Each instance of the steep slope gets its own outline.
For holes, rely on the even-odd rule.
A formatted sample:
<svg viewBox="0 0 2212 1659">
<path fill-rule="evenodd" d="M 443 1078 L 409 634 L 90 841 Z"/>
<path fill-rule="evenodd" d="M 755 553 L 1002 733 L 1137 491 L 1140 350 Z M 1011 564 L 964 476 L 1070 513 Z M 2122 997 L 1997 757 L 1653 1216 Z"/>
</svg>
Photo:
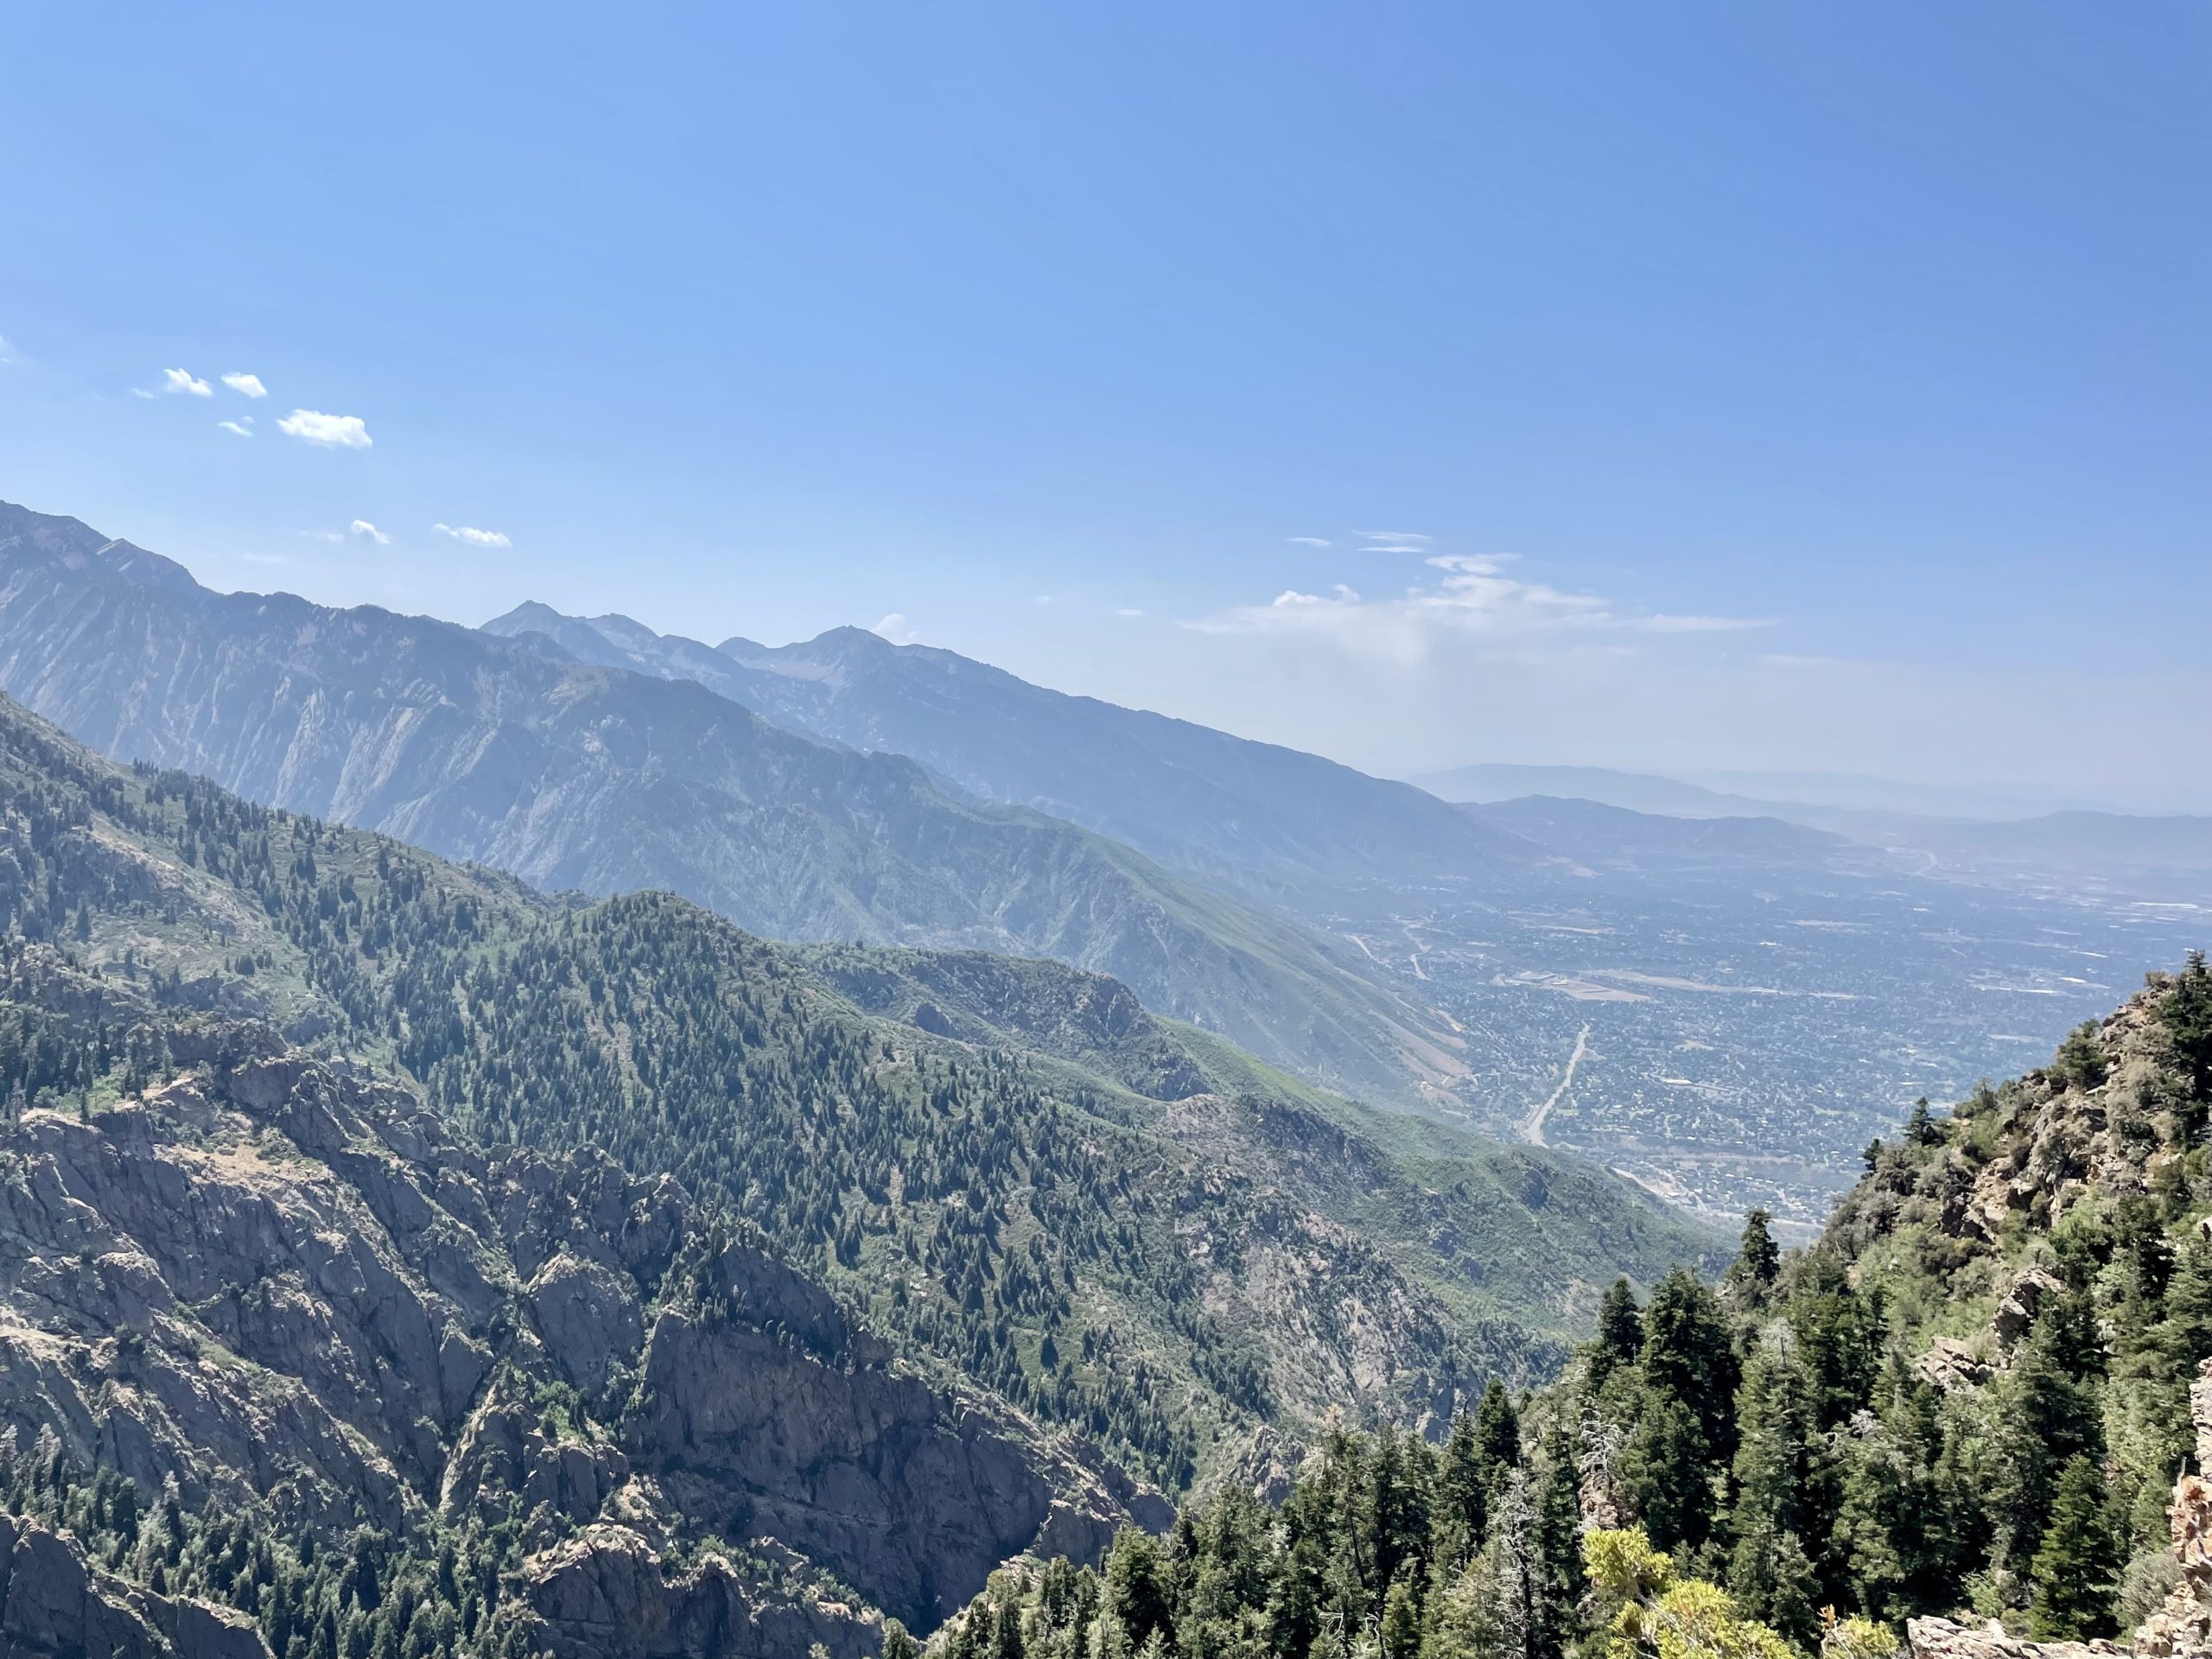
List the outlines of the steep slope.
<svg viewBox="0 0 2212 1659">
<path fill-rule="evenodd" d="M 1298 1433 L 1336 1408 L 1415 1421 L 1495 1373 L 1541 1374 L 1615 1272 L 1649 1279 L 1709 1240 L 1624 1182 L 1575 1160 L 1505 1149 L 1296 1090 L 1224 1101 L 1211 1090 L 1267 1084 L 1265 1068 L 1144 1014 L 1120 986 L 1049 963 L 770 946 L 684 901 L 650 893 L 600 903 L 547 899 L 492 873 L 449 866 L 385 839 L 255 806 L 189 777 L 113 766 L 12 705 L 0 704 L 0 921 L 23 937 L 55 943 L 167 1006 L 269 1016 L 289 1032 L 399 1068 L 464 1128 L 489 1141 L 607 1152 L 632 1169 L 666 1173 L 753 1222 L 918 1361 L 981 1382 L 1051 1423 L 1080 1429 L 1171 1484 L 1234 1465 L 1270 1432 Z M 868 1015 L 830 987 L 929 986 L 951 1034 Z M 961 1033 L 964 1001 L 997 1021 Z"/>
<path fill-rule="evenodd" d="M 702 1622 L 686 1601 L 721 1599 L 743 1630 L 726 1649 L 795 1656 L 815 1640 L 851 1656 L 878 1639 L 866 1608 L 842 1604 L 833 1582 L 925 1629 L 1010 1554 L 1042 1543 L 1094 1554 L 1109 1522 L 1134 1512 L 1159 1525 L 1167 1509 L 1073 1443 L 1054 1440 L 982 1392 L 925 1384 L 747 1230 L 702 1214 L 673 1180 L 632 1179 L 598 1154 L 487 1154 L 456 1138 L 408 1092 L 287 1050 L 265 1027 L 167 1015 L 136 988 L 92 982 L 48 948 L 13 942 L 5 949 L 3 1007 L 45 1040 L 132 1049 L 155 1082 L 108 1078 L 63 1110 L 19 1103 L 0 1129 L 0 1430 L 56 1468 L 109 1472 L 187 1512 L 257 1515 L 264 1538 L 335 1541 L 365 1526 L 429 1553 L 500 1527 L 518 1553 L 492 1613 L 561 1654 L 654 1650 L 650 1631 Z M 626 1580 L 619 1644 L 577 1591 Z M 0 1043 L 11 1086 L 38 1071 L 37 1044 Z M 706 1546 L 721 1561 L 707 1578 L 661 1570 Z"/>
<path fill-rule="evenodd" d="M 932 1646 L 955 1659 L 995 1651 L 1016 1630 L 1029 1651 L 1112 1651 L 1153 1639 L 1179 1656 L 1327 1644 L 1332 1629 L 1375 1629 L 1377 1649 L 1534 1658 L 1574 1650 L 1667 1659 L 1891 1659 L 1907 1637 L 1919 1659 L 2090 1659 L 2129 1630 L 2141 1655 L 2202 1656 L 2212 1643 L 2212 974 L 2200 954 L 2064 1044 L 2050 1067 L 1974 1096 L 1947 1119 L 1920 1108 L 1900 1138 L 1868 1147 L 1867 1171 L 1812 1249 L 1784 1256 L 1754 1211 L 1737 1259 L 1717 1286 L 1670 1274 L 1641 1307 L 1625 1284 L 1609 1295 L 1594 1338 L 1560 1383 L 1516 1401 L 1493 1391 L 1435 1447 L 1385 1433 L 1327 1440 L 1271 1510 L 1230 1491 L 1181 1516 L 1171 1548 L 1125 1531 L 1099 1578 L 1064 1560 L 1001 1573 Z"/>
<path fill-rule="evenodd" d="M 1041 814 L 950 795 L 910 760 L 847 749 L 772 724 L 702 686 L 560 659 L 440 622 L 366 608 L 335 612 L 289 596 L 211 594 L 173 564 L 68 521 L 0 506 L 0 687 L 109 754 L 191 768 L 255 799 L 388 831 L 449 856 L 493 864 L 547 888 L 673 890 L 767 936 L 977 947 L 1052 957 L 1116 974 L 1154 1006 L 1330 1084 L 1399 1098 L 1460 1072 L 1449 1027 L 1369 970 L 1355 949 L 1189 885 L 1125 848 Z"/>
<path fill-rule="evenodd" d="M 539 635 L 582 659 L 702 683 L 778 720 L 861 750 L 908 754 L 973 795 L 1034 808 L 1083 825 L 1198 878 L 1262 895 L 1301 883 L 1500 877 L 1541 855 L 1522 838 L 1446 812 L 1432 797 L 1407 785 L 1374 779 L 1317 756 L 1233 736 L 1182 721 L 1052 690 L 946 650 L 893 644 L 851 626 L 777 649 L 733 638 L 713 650 L 696 641 L 656 634 L 626 617 L 571 618 L 531 603 L 485 625 L 501 636 Z"/>
</svg>

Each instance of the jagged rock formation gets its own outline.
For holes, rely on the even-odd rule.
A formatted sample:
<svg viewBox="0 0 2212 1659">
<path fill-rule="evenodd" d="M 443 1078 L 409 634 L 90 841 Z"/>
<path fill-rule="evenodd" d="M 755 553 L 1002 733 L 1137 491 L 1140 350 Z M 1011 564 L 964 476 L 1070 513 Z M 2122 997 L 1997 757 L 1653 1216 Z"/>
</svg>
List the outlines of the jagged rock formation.
<svg viewBox="0 0 2212 1659">
<path fill-rule="evenodd" d="M 458 1126 L 486 1141 L 609 1148 L 632 1169 L 681 1169 L 696 1196 L 751 1216 L 810 1274 L 868 1310 L 879 1332 L 1173 1484 L 1263 1425 L 1295 1434 L 1338 1405 L 1409 1421 L 1494 1373 L 1538 1374 L 1613 1273 L 1647 1280 L 1708 1239 L 1624 1182 L 1560 1156 L 1494 1144 L 1311 1091 L 1205 1034 L 1150 1015 L 1119 982 L 1053 963 L 957 953 L 772 945 L 673 897 L 645 893 L 585 906 L 376 837 L 253 807 L 200 780 L 112 766 L 0 697 L 0 923 L 39 943 L 0 942 L 0 1021 L 116 1026 L 126 992 L 160 1009 L 263 1014 L 291 1039 L 353 1049 L 420 1081 Z M 635 1319 L 588 1257 L 524 1265 L 562 1338 L 563 1382 L 589 1391 Z M 40 1039 L 74 1065 L 79 1035 Z"/>
</svg>

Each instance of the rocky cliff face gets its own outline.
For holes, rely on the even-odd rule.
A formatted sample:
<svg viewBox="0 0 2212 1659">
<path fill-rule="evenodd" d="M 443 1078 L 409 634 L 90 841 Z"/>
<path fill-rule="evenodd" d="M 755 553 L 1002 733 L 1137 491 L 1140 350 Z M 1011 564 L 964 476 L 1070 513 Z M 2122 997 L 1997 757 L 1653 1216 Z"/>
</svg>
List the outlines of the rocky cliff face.
<svg viewBox="0 0 2212 1659">
<path fill-rule="evenodd" d="M 197 1600 L 156 1594 L 92 1567 L 74 1541 L 53 1529 L 0 1513 L 0 1659 L 271 1659 L 260 1630 L 238 1613 Z"/>
<path fill-rule="evenodd" d="M 1166 1506 L 1113 1469 L 980 1395 L 936 1387 L 909 1370 L 757 1239 L 705 1217 L 672 1179 L 632 1178 L 601 1156 L 488 1153 L 458 1140 L 407 1090 L 289 1051 L 264 1028 L 201 1023 L 173 1036 L 191 1071 L 84 1113 L 33 1109 L 0 1128 L 0 1434 L 26 1447 L 43 1434 L 67 1463 L 113 1469 L 189 1508 L 264 1505 L 279 1526 L 334 1538 L 364 1523 L 397 1535 L 435 1519 L 515 1519 L 529 1549 L 521 1588 L 558 1654 L 800 1654 L 817 1641 L 841 1656 L 874 1649 L 878 1608 L 926 1627 L 966 1599 L 1005 1557 L 1030 1548 L 1094 1554 L 1122 1518 L 1165 1522 Z M 240 1653 L 222 1622 L 99 1580 L 54 1534 L 8 1537 L 7 1617 L 33 1631 L 74 1624 L 83 1651 Z M 67 1653 L 73 1646 L 24 1636 L 16 1650 Z"/>
</svg>

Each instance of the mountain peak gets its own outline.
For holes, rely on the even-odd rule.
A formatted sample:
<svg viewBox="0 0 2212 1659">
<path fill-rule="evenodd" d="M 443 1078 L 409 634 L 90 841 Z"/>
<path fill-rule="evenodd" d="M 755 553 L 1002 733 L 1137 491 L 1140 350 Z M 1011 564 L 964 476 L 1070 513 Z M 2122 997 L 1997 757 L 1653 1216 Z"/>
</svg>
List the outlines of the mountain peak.
<svg viewBox="0 0 2212 1659">
<path fill-rule="evenodd" d="M 507 612 L 484 623 L 481 632 L 507 637 L 528 632 L 550 633 L 570 619 L 550 607 L 537 601 L 524 601 Z"/>
<path fill-rule="evenodd" d="M 835 651 L 845 655 L 879 655 L 899 649 L 895 644 L 874 631 L 852 625 L 842 625 L 825 631 L 807 643 L 810 646 Z"/>
</svg>

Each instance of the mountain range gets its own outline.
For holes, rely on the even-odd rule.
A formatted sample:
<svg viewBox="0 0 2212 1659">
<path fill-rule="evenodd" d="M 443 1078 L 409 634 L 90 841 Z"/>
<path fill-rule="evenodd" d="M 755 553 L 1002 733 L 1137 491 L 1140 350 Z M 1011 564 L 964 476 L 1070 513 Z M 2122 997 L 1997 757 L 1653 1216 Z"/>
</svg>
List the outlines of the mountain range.
<svg viewBox="0 0 2212 1659">
<path fill-rule="evenodd" d="M 1894 853 L 1923 855 L 1935 861 L 1922 872 L 1943 871 L 1967 878 L 2069 878 L 2125 883 L 2197 877 L 2212 869 L 2212 817 L 2185 814 L 2148 815 L 2075 807 L 2041 810 L 2021 804 L 1980 816 L 1901 810 L 1887 805 L 1796 798 L 1765 798 L 1717 790 L 1662 776 L 1590 766 L 1483 764 L 1417 777 L 1412 782 L 1444 800 L 1485 809 L 1478 815 L 1510 829 L 1519 820 L 1491 809 L 1533 798 L 1572 798 L 1643 816 L 1689 820 L 1764 819 L 1793 824 Z M 1942 791 L 1924 791 L 1923 798 L 1942 804 Z"/>
<path fill-rule="evenodd" d="M 840 627 L 807 641 L 772 649 L 735 637 L 715 647 L 656 632 L 626 617 L 571 618 L 531 602 L 484 625 L 499 637 L 541 639 L 576 659 L 703 683 L 779 722 L 862 751 L 906 754 L 971 796 L 1040 810 L 1128 844 L 1190 876 L 1260 896 L 1313 882 L 1490 877 L 1535 862 L 1542 852 L 1519 838 L 1446 810 L 1434 795 L 1294 750 L 1235 737 L 1189 722 L 1048 690 L 946 650 L 894 644 L 861 628 Z"/>
<path fill-rule="evenodd" d="M 693 678 L 671 679 L 447 624 L 367 607 L 335 611 L 291 596 L 211 593 L 175 563 L 65 519 L 0 506 L 0 687 L 105 753 L 193 770 L 257 800 L 390 832 L 448 856 L 498 866 L 542 887 L 601 893 L 658 887 L 694 899 L 753 931 L 779 938 L 979 948 L 1057 958 L 1115 975 L 1154 1009 L 1193 1021 L 1328 1085 L 1399 1100 L 1452 1083 L 1460 1071 L 1450 1023 L 1395 986 L 1351 946 L 1178 875 L 1126 845 L 1044 812 L 964 794 L 903 754 L 864 751 L 771 721 Z M 1427 796 L 1331 767 L 1435 827 L 1441 842 L 1478 849 L 1490 837 Z"/>
</svg>

